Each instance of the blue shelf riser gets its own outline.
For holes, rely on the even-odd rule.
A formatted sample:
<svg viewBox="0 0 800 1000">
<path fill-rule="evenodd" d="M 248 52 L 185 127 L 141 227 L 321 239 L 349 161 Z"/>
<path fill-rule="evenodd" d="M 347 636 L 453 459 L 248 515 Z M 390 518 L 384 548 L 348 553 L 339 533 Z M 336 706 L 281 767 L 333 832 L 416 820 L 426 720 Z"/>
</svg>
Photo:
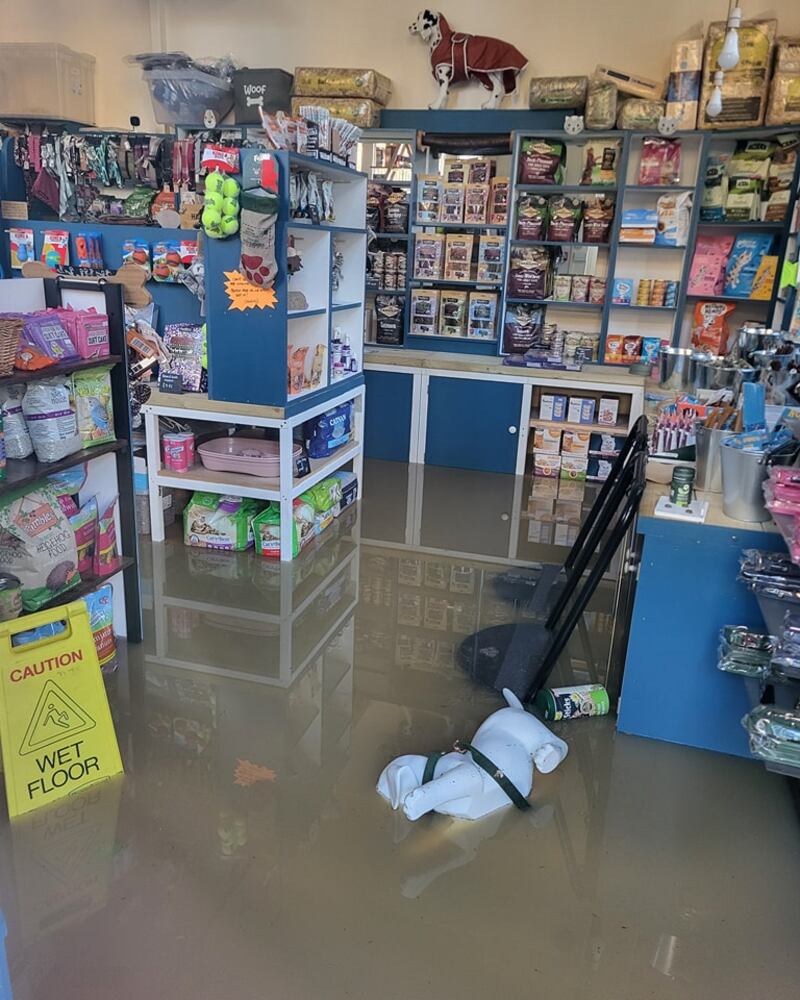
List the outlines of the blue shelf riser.
<svg viewBox="0 0 800 1000">
<path fill-rule="evenodd" d="M 196 241 L 199 235 L 195 230 L 166 229 L 154 226 L 118 225 L 102 225 L 95 223 L 72 223 L 55 220 L 46 222 L 28 220 L 16 222 L 4 221 L 4 253 L 8 253 L 8 240 L 7 229 L 16 227 L 32 229 L 34 233 L 34 248 L 38 259 L 41 253 L 44 231 L 49 230 L 67 230 L 70 234 L 70 263 L 77 263 L 75 240 L 77 233 L 90 231 L 101 233 L 104 264 L 110 269 L 116 270 L 122 264 L 122 245 L 127 240 L 133 239 L 146 242 L 152 247 L 161 241 Z M 176 283 L 157 282 L 151 279 L 146 287 L 159 309 L 158 329 L 161 333 L 165 325 L 173 323 L 201 323 L 199 302 L 184 286 Z M 11 271 L 9 276 L 20 276 L 20 271 Z"/>
</svg>

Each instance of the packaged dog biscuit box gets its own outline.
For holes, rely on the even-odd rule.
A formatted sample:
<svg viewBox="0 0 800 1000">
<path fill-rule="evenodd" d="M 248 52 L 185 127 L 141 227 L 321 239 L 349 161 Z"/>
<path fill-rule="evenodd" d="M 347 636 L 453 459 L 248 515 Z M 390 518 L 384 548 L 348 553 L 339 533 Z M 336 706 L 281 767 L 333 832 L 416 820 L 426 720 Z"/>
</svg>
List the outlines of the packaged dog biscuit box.
<svg viewBox="0 0 800 1000">
<path fill-rule="evenodd" d="M 437 289 L 416 288 L 411 291 L 410 333 L 417 335 L 436 335 L 438 331 L 438 324 L 440 293 Z"/>
<path fill-rule="evenodd" d="M 448 233 L 446 237 L 445 250 L 444 279 L 452 281 L 469 281 L 471 273 L 471 264 L 474 238 L 473 234 Z"/>
<path fill-rule="evenodd" d="M 483 339 L 493 339 L 496 335 L 497 294 L 477 291 L 472 291 L 469 298 L 468 327 L 468 336 Z"/>
<path fill-rule="evenodd" d="M 502 282 L 504 259 L 504 241 L 502 237 L 483 234 L 480 237 L 478 250 L 477 273 L 476 278 L 477 282 L 498 283 Z"/>
<path fill-rule="evenodd" d="M 451 337 L 464 337 L 466 333 L 467 319 L 468 292 L 460 290 L 443 290 L 440 295 L 439 335 Z"/>
</svg>

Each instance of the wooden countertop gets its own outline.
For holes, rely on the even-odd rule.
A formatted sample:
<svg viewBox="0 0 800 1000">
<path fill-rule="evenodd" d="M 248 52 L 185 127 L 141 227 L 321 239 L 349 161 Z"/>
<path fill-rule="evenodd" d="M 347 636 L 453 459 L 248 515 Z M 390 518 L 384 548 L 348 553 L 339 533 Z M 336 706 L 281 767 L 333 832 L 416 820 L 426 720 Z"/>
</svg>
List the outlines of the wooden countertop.
<svg viewBox="0 0 800 1000">
<path fill-rule="evenodd" d="M 276 419 L 283 419 L 286 411 L 281 407 L 267 406 L 263 405 L 209 400 L 207 394 L 190 392 L 182 393 L 164 393 L 154 388 L 145 406 L 161 407 L 172 410 L 186 410 L 203 411 L 212 414 L 229 414 L 237 416 Z"/>
<path fill-rule="evenodd" d="M 414 368 L 441 371 L 461 371 L 500 375 L 510 380 L 514 378 L 544 380 L 555 382 L 597 382 L 632 389 L 644 389 L 646 378 L 630 374 L 627 370 L 605 365 L 587 365 L 579 372 L 528 368 L 502 365 L 502 358 L 477 356 L 454 353 L 385 348 L 364 346 L 364 367 L 377 366 Z"/>
<path fill-rule="evenodd" d="M 733 530 L 772 533 L 777 533 L 778 529 L 771 518 L 764 522 L 744 522 L 727 517 L 722 510 L 722 494 L 702 491 L 697 491 L 697 498 L 710 503 L 705 522 L 701 524 L 679 522 L 668 518 L 655 518 L 654 509 L 659 498 L 669 494 L 669 484 L 648 482 L 640 505 L 639 516 L 651 518 L 658 523 L 677 525 L 694 529 L 710 526 L 726 528 Z"/>
</svg>

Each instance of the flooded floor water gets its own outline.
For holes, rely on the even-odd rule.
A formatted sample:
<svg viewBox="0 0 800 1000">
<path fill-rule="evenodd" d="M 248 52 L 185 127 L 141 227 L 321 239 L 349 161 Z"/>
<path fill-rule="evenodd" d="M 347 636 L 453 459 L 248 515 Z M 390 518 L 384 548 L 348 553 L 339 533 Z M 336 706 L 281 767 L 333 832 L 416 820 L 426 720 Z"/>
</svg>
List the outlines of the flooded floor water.
<svg viewBox="0 0 800 1000">
<path fill-rule="evenodd" d="M 452 663 L 460 640 L 479 627 L 526 618 L 510 573 L 537 560 L 562 560 L 576 526 L 540 516 L 547 499 L 510 477 L 368 462 L 366 498 L 289 567 L 243 555 L 184 548 L 176 531 L 162 547 L 143 542 L 146 642 L 132 647 L 109 685 L 126 774 L 52 809 L 0 826 L 0 894 L 10 984 L 0 975 L 0 999 L 26 1000 L 222 1000 L 452 1000 L 541 997 L 575 1000 L 794 1000 L 798 995 L 798 821 L 788 783 L 752 762 L 616 734 L 613 717 L 582 719 L 554 727 L 570 746 L 566 761 L 550 775 L 536 775 L 530 813 L 507 810 L 474 824 L 433 815 L 411 824 L 375 794 L 376 777 L 391 757 L 449 747 L 500 705 L 494 693 L 478 687 Z M 563 681 L 606 680 L 613 621 L 613 579 L 601 586 L 557 671 Z"/>
</svg>

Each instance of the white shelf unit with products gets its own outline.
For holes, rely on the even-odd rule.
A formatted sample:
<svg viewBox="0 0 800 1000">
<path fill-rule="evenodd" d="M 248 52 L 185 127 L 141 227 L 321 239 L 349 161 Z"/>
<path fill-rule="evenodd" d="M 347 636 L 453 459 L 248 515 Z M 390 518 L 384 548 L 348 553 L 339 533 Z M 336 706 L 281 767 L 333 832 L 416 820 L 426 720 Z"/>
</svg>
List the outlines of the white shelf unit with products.
<svg viewBox="0 0 800 1000">
<path fill-rule="evenodd" d="M 364 386 L 359 384 L 290 416 L 280 408 L 210 401 L 204 394 L 187 394 L 176 396 L 154 391 L 142 410 L 145 420 L 150 510 L 153 542 L 163 541 L 165 536 L 164 514 L 160 491 L 165 488 L 195 490 L 220 494 L 274 501 L 280 504 L 280 526 L 292 525 L 293 500 L 339 469 L 350 467 L 357 477 L 360 492 L 363 488 L 363 436 Z M 220 429 L 236 427 L 257 428 L 277 433 L 280 453 L 280 473 L 278 478 L 271 479 L 243 473 L 211 471 L 198 462 L 184 472 L 165 469 L 162 462 L 160 421 L 164 418 L 179 422 L 194 421 L 220 425 Z M 303 423 L 349 401 L 354 404 L 352 437 L 325 459 L 310 459 L 310 472 L 298 477 L 294 458 L 295 432 Z M 286 561 L 292 560 L 292 531 L 282 529 L 280 559 Z"/>
</svg>

